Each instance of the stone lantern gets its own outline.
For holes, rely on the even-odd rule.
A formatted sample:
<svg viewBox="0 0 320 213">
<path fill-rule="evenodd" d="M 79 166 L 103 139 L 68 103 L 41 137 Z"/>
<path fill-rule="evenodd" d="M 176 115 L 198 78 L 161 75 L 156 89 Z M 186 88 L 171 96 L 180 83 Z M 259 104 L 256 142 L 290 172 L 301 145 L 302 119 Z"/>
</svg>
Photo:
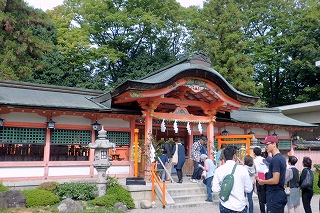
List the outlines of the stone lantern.
<svg viewBox="0 0 320 213">
<path fill-rule="evenodd" d="M 115 143 L 110 143 L 108 139 L 107 138 L 107 131 L 104 130 L 103 125 L 101 129 L 98 133 L 98 139 L 94 142 L 96 143 L 89 143 L 89 148 L 94 149 L 95 149 L 95 155 L 93 165 L 93 167 L 97 170 L 98 176 L 97 184 L 99 197 L 105 195 L 106 191 L 106 183 L 107 181 L 106 176 L 106 172 L 108 168 L 112 165 L 110 161 L 109 160 L 109 150 L 111 149 L 115 149 Z"/>
</svg>

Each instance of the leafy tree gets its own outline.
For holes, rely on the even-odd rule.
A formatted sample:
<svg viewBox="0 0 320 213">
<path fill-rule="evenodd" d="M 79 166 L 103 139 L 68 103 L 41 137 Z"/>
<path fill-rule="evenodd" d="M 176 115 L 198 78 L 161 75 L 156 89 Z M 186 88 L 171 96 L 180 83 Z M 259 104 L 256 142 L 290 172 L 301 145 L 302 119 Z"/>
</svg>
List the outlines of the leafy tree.
<svg viewBox="0 0 320 213">
<path fill-rule="evenodd" d="M 314 99 L 319 99 L 319 87 L 317 82 L 319 82 L 319 71 L 315 72 L 314 62 L 319 56 L 319 31 L 317 30 L 319 25 L 319 4 L 314 1 L 283 1 L 273 0 L 269 1 L 257 0 L 252 1 L 248 1 L 244 9 L 245 13 L 248 18 L 248 22 L 244 30 L 248 38 L 251 43 L 248 47 L 248 53 L 252 58 L 252 62 L 255 66 L 256 74 L 256 81 L 262 83 L 263 87 L 263 99 L 271 106 L 290 104 Z M 312 99 L 309 95 L 313 96 Z"/>
<path fill-rule="evenodd" d="M 45 70 L 49 65 L 46 59 L 48 53 L 52 52 L 54 45 L 54 41 L 56 30 L 53 23 L 43 11 L 28 7 L 22 0 L 9 0 L 7 1 L 1 1 L 0 5 L 0 20 L 2 24 L 0 31 L 0 79 L 14 80 L 29 81 L 33 81 L 33 73 L 41 70 Z"/>
<path fill-rule="evenodd" d="M 120 83 L 129 77 L 135 79 L 169 62 L 176 60 L 177 55 L 181 54 L 181 41 L 184 35 L 184 30 L 179 24 L 181 21 L 180 14 L 183 9 L 176 1 L 172 0 L 156 1 L 158 0 L 66 0 L 62 8 L 55 9 L 51 14 L 58 28 L 61 33 L 58 37 L 58 47 L 67 58 L 77 67 L 94 65 L 94 69 L 92 75 L 98 75 L 110 86 L 114 86 Z M 76 54 L 80 58 L 74 58 Z"/>
<path fill-rule="evenodd" d="M 319 1 L 310 0 L 312 1 L 298 1 L 296 7 L 296 18 L 293 19 L 294 25 L 291 31 L 292 33 L 288 50 L 291 60 L 287 67 L 289 82 L 288 89 L 291 95 L 289 103 L 315 101 L 320 99 L 320 69 L 315 66 L 315 61 L 320 60 L 320 33 L 319 29 L 320 23 L 320 6 Z"/>
<path fill-rule="evenodd" d="M 231 0 L 212 0 L 204 3 L 203 10 L 195 7 L 188 8 L 193 15 L 193 16 L 187 23 L 191 36 L 194 40 L 191 42 L 191 50 L 203 50 L 208 53 L 212 63 L 212 67 L 220 73 L 229 82 L 237 89 L 245 93 L 255 95 L 259 95 L 259 88 L 255 83 L 253 79 L 254 73 L 253 67 L 250 63 L 250 57 L 245 54 L 246 42 L 246 38 L 242 30 L 244 26 L 244 22 L 242 21 L 245 17 L 238 4 Z"/>
</svg>

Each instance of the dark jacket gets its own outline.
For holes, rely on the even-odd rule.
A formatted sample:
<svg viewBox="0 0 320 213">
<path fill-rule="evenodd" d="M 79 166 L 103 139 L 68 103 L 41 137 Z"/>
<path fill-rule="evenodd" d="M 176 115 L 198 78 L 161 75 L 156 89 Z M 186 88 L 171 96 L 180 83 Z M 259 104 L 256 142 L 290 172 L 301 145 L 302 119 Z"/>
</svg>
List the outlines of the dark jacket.
<svg viewBox="0 0 320 213">
<path fill-rule="evenodd" d="M 184 164 L 186 159 L 185 156 L 185 147 L 180 143 L 178 143 L 178 161 L 177 165 L 173 166 L 177 169 L 182 169 L 182 168 Z M 176 145 L 174 146 L 173 147 L 172 155 L 173 155 L 176 149 Z"/>
<path fill-rule="evenodd" d="M 168 158 L 172 158 L 172 147 L 171 143 L 167 142 L 166 141 L 163 147 L 164 150 L 168 152 L 167 153 Z"/>
</svg>

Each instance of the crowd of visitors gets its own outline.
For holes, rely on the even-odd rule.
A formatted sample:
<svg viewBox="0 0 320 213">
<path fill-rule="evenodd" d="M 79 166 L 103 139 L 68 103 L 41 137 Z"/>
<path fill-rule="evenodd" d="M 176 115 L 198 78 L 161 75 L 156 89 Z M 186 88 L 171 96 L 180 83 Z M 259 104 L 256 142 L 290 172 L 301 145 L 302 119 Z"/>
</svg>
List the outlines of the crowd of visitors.
<svg viewBox="0 0 320 213">
<path fill-rule="evenodd" d="M 237 154 L 238 150 L 236 146 L 223 144 L 215 156 L 212 156 L 214 161 L 208 156 L 206 147 L 207 137 L 201 136 L 199 140 L 193 143 L 190 159 L 193 161 L 193 173 L 191 178 L 191 182 L 196 183 L 202 178 L 207 190 L 207 197 L 206 201 L 212 202 L 212 193 L 220 193 L 225 177 L 232 173 L 233 184 L 230 189 L 230 193 L 227 200 L 221 199 L 219 208 L 221 213 L 230 212 L 234 213 L 238 212 L 249 213 L 257 212 L 266 213 L 284 213 L 286 205 L 289 213 L 297 213 L 300 203 L 300 191 L 301 193 L 303 207 L 306 213 L 312 213 L 310 204 L 313 196 L 313 183 L 312 160 L 307 156 L 303 158 L 302 162 L 304 169 L 300 172 L 296 167 L 298 160 L 296 156 L 289 156 L 287 162 L 278 149 L 278 139 L 274 136 L 268 136 L 261 142 L 265 147 L 265 152 L 259 147 L 253 148 L 253 156 L 249 155 L 245 156 L 243 162 L 239 162 Z M 165 143 L 163 155 L 167 155 L 161 157 L 168 167 L 170 160 L 175 152 L 178 151 L 178 163 L 174 166 L 177 172 L 178 179 L 178 183 L 182 183 L 182 168 L 186 159 L 185 156 L 185 149 L 179 139 L 175 139 L 176 145 L 171 148 Z M 257 193 L 260 210 L 254 210 L 253 197 L 254 192 Z M 320 187 L 320 171 L 319 173 L 318 187 Z M 161 180 L 165 181 L 164 175 Z M 168 155 L 167 150 L 171 150 Z M 320 209 L 320 200 L 319 202 L 319 211 Z"/>
</svg>

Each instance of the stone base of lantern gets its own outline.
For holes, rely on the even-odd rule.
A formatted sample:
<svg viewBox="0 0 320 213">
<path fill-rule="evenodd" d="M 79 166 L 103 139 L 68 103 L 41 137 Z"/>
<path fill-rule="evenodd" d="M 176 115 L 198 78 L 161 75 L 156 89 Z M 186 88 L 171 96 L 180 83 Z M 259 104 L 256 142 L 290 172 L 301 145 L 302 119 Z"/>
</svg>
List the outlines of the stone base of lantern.
<svg viewBox="0 0 320 213">
<path fill-rule="evenodd" d="M 146 180 L 145 182 L 144 178 L 138 177 L 130 177 L 126 178 L 126 185 L 146 185 Z"/>
</svg>

